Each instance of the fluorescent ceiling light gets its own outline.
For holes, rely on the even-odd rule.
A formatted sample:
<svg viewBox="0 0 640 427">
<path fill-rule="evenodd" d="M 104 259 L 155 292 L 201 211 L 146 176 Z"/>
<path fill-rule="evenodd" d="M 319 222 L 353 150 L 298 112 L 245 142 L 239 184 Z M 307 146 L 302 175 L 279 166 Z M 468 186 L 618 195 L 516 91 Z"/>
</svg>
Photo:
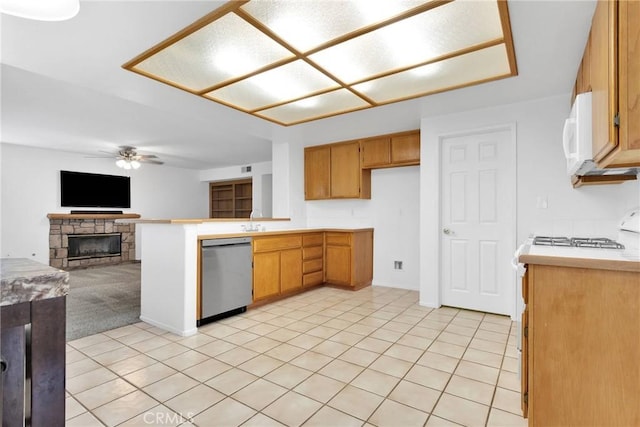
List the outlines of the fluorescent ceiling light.
<svg viewBox="0 0 640 427">
<path fill-rule="evenodd" d="M 285 126 L 517 75 L 517 71 L 506 0 L 336 0 L 332 1 L 254 0 L 230 2 L 123 65 L 126 69 L 242 111 Z"/>
<path fill-rule="evenodd" d="M 74 17 L 79 11 L 79 0 L 0 0 L 0 12 L 11 15 L 17 16 L 23 18 L 44 21 L 63 21 Z"/>
</svg>

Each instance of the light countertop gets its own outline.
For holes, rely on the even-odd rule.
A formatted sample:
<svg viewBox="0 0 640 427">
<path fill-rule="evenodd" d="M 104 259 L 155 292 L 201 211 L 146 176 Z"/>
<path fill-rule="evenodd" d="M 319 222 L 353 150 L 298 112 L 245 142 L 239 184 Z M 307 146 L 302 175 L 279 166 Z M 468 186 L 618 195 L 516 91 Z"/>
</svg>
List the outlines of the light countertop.
<svg viewBox="0 0 640 427">
<path fill-rule="evenodd" d="M 640 272 L 640 254 L 636 251 L 630 251 L 622 249 L 605 249 L 551 246 L 527 245 L 523 248 L 518 261 L 525 264 L 533 264 L 598 269 L 630 271 L 635 272 Z"/>
</svg>

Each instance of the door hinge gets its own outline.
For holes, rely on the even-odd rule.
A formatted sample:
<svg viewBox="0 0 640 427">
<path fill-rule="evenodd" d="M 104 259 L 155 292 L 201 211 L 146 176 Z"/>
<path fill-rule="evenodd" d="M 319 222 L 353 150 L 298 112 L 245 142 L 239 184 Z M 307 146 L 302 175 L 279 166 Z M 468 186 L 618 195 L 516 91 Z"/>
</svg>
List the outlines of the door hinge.
<svg viewBox="0 0 640 427">
<path fill-rule="evenodd" d="M 525 393 L 523 397 L 523 400 L 525 404 L 528 404 L 528 393 Z"/>
<path fill-rule="evenodd" d="M 616 113 L 614 117 L 613 122 L 615 127 L 620 127 L 620 114 L 618 113 Z"/>
<path fill-rule="evenodd" d="M 526 338 L 528 338 L 528 326 L 525 326 L 523 329 L 523 336 Z"/>
</svg>

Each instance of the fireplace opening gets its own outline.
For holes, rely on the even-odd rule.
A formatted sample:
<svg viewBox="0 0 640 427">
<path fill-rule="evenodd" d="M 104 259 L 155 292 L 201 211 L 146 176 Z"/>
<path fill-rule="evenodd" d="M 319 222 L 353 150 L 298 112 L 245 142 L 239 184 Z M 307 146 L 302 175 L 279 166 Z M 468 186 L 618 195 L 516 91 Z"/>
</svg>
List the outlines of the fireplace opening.
<svg viewBox="0 0 640 427">
<path fill-rule="evenodd" d="M 90 234 L 68 235 L 68 260 L 119 256 L 121 253 L 121 233 L 109 233 L 105 234 Z"/>
</svg>

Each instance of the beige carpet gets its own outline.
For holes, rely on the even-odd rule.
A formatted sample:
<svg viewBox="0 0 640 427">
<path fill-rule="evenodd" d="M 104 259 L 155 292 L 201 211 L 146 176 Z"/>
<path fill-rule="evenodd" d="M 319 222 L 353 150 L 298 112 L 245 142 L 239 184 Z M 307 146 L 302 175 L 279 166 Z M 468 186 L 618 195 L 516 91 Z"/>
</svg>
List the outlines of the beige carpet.
<svg viewBox="0 0 640 427">
<path fill-rule="evenodd" d="M 129 263 L 114 266 L 96 267 L 70 271 L 70 289 L 67 298 L 67 312 L 66 337 L 68 341 L 138 322 L 140 314 L 140 263 Z"/>
</svg>

